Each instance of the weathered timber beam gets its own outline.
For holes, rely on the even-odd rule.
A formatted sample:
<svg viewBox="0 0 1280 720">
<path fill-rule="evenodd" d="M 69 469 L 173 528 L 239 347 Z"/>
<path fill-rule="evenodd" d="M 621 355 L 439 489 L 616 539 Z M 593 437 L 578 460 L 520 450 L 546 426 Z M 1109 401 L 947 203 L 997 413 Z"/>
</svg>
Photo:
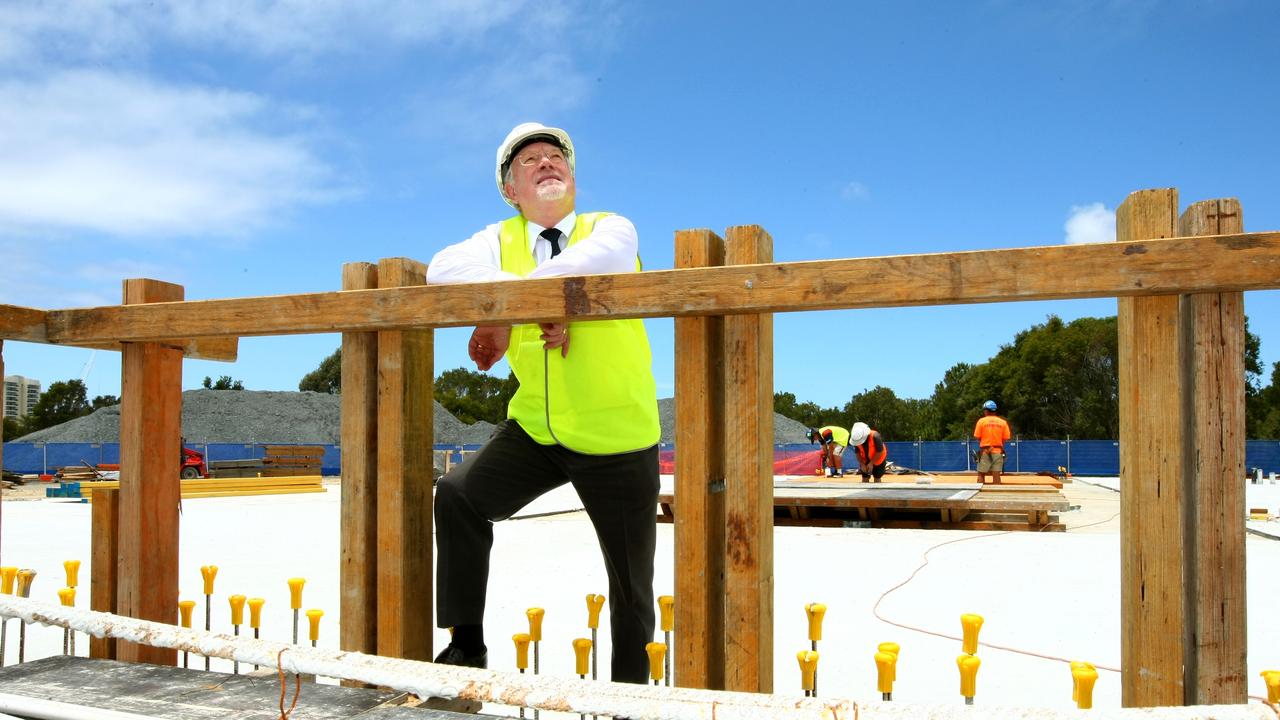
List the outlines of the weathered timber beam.
<svg viewBox="0 0 1280 720">
<path fill-rule="evenodd" d="M 166 337 L 244 336 L 367 331 L 569 319 L 689 316 L 1136 296 L 1280 288 L 1280 231 L 1107 243 L 702 268 L 465 285 L 407 287 L 48 311 L 47 342 L 72 345 L 113 340 L 151 341 Z"/>
<path fill-rule="evenodd" d="M 48 311 L 20 306 L 0 304 L 0 338 L 39 343 L 50 343 L 47 332 Z M 232 362 L 237 359 L 238 337 L 206 337 L 195 339 L 161 339 L 157 342 L 181 348 L 185 358 Z M 66 343 L 73 346 L 120 352 L 120 342 L 111 341 Z"/>
</svg>

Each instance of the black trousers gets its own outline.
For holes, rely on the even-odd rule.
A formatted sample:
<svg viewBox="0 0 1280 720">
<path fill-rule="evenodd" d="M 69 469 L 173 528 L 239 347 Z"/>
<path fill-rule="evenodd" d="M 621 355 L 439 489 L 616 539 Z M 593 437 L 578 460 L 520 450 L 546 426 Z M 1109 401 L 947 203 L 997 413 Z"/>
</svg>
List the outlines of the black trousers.
<svg viewBox="0 0 1280 720">
<path fill-rule="evenodd" d="M 653 583 L 658 487 L 658 447 L 625 454 L 598 456 L 580 454 L 557 445 L 543 446 L 532 440 L 514 420 L 501 423 L 491 440 L 479 451 L 443 477 L 437 484 L 434 509 L 437 551 L 437 623 L 439 627 L 483 623 L 494 522 L 504 520 L 537 497 L 568 482 L 573 484 L 595 529 L 609 579 L 608 598 L 612 644 L 612 681 L 646 683 L 649 676 L 645 644 L 652 641 L 655 623 Z"/>
</svg>

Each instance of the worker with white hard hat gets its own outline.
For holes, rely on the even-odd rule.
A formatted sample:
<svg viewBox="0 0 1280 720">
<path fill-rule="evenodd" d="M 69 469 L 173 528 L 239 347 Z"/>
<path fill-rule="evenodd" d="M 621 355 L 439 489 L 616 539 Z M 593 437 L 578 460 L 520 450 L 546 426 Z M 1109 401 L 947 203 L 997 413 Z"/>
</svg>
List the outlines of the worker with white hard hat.
<svg viewBox="0 0 1280 720">
<path fill-rule="evenodd" d="M 1003 445 L 1011 436 L 1011 430 L 1006 420 L 996 414 L 997 406 L 994 400 L 986 400 L 983 405 L 983 416 L 978 420 L 973 433 L 979 444 L 979 455 L 977 464 L 978 482 L 985 484 L 987 475 L 990 475 L 992 484 L 1000 484 L 1005 455 Z"/>
<path fill-rule="evenodd" d="M 439 480 L 435 496 L 438 626 L 454 628 L 451 642 L 435 660 L 439 663 L 485 667 L 488 661 L 483 629 L 489 554 L 494 522 L 506 519 L 535 498 L 567 482 L 572 482 L 596 531 L 608 572 L 613 681 L 647 683 L 649 667 L 645 644 L 652 639 L 655 622 L 652 584 L 656 533 L 659 423 L 649 344 L 640 319 L 478 326 L 468 342 L 468 355 L 483 372 L 505 357 L 520 384 L 502 422 L 487 445 Z M 519 214 L 490 225 L 465 240 L 437 252 L 428 266 L 427 283 L 485 282 L 639 271 L 636 227 L 624 217 L 608 212 L 576 213 L 576 153 L 569 135 L 561 129 L 530 122 L 517 125 L 498 146 L 494 175 L 502 198 Z"/>
<path fill-rule="evenodd" d="M 859 473 L 863 482 L 872 481 L 880 483 L 887 466 L 887 448 L 880 433 L 863 422 L 854 422 L 849 431 L 849 446 L 853 448 L 859 467 Z"/>
</svg>

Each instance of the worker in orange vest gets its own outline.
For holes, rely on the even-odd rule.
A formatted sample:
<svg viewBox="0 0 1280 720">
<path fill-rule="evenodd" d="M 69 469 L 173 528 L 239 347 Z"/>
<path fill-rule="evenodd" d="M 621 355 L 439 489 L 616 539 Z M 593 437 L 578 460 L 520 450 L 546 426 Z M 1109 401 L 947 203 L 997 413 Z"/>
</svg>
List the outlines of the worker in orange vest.
<svg viewBox="0 0 1280 720">
<path fill-rule="evenodd" d="M 885 471 L 887 463 L 887 448 L 880 433 L 862 422 L 855 422 L 850 430 L 849 446 L 854 449 L 862 481 L 866 482 L 874 477 L 874 482 L 880 482 Z"/>
<path fill-rule="evenodd" d="M 997 406 L 994 400 L 987 400 L 983 406 L 984 416 L 977 421 L 973 435 L 978 441 L 980 447 L 977 467 L 979 483 L 985 483 L 985 477 L 989 474 L 992 479 L 992 484 L 1000 484 L 1005 455 L 1003 445 L 1012 436 L 1008 422 L 996 414 Z"/>
</svg>

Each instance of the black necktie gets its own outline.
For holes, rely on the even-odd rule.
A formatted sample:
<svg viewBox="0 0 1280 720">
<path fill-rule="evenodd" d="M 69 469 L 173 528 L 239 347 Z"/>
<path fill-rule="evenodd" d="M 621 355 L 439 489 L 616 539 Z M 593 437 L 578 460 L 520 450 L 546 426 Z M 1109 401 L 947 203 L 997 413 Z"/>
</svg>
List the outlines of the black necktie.
<svg viewBox="0 0 1280 720">
<path fill-rule="evenodd" d="M 561 252 L 560 241 L 564 234 L 556 228 L 552 227 L 544 230 L 540 233 L 540 237 L 544 238 L 550 242 L 552 250 L 551 257 L 557 256 Z"/>
</svg>

